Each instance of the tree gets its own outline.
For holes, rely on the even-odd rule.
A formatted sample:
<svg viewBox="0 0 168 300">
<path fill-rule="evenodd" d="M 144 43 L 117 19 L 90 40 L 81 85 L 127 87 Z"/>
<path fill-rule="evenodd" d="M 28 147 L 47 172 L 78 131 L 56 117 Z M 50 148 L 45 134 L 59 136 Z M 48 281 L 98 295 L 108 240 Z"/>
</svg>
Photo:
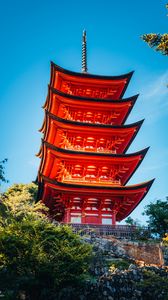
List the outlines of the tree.
<svg viewBox="0 0 168 300">
<path fill-rule="evenodd" d="M 150 47 L 155 49 L 155 50 L 160 52 L 164 55 L 168 55 L 168 35 L 167 33 L 163 34 L 159 34 L 151 33 L 150 34 L 146 34 L 142 35 L 142 39 L 146 42 L 147 42 Z"/>
<path fill-rule="evenodd" d="M 168 35 L 167 33 L 163 34 L 149 33 L 151 34 L 145 34 L 140 37 L 149 45 L 149 46 L 153 48 L 157 51 L 161 52 L 164 55 L 168 55 Z M 168 4 L 166 4 L 166 8 L 168 9 Z"/>
<path fill-rule="evenodd" d="M 87 270 L 91 254 L 91 247 L 83 242 L 80 237 L 72 232 L 71 228 L 55 224 L 48 219 L 46 214 L 42 213 L 47 210 L 42 203 L 35 204 L 34 197 L 38 189 L 35 184 L 24 185 L 18 184 L 13 186 L 1 197 L 0 212 L 0 292 L 4 295 L 4 299 L 15 299 L 41 300 L 46 299 L 50 300 L 59 299 L 59 295 L 61 290 L 66 287 L 77 288 L 82 281 Z"/>
<path fill-rule="evenodd" d="M 128 226 L 129 225 L 139 226 L 140 228 L 140 221 L 137 219 L 133 219 L 133 218 L 129 216 L 128 218 L 127 216 L 127 220 L 126 218 L 125 222 Z"/>
<path fill-rule="evenodd" d="M 0 184 L 1 186 L 1 182 L 8 182 L 8 180 L 6 180 L 5 175 L 4 169 L 4 165 L 7 161 L 6 157 L 4 160 L 0 161 Z"/>
<path fill-rule="evenodd" d="M 157 200 L 155 203 L 151 203 L 145 207 L 145 209 L 143 214 L 149 217 L 148 221 L 147 221 L 149 226 L 152 233 L 156 235 L 159 235 L 159 237 L 163 237 L 166 232 L 167 234 L 168 230 L 168 198 L 167 196 L 165 201 L 161 200 Z"/>
<path fill-rule="evenodd" d="M 164 246 L 168 246 L 168 233 L 165 233 L 165 235 L 162 240 L 163 240 L 163 244 Z"/>
<path fill-rule="evenodd" d="M 126 218 L 125 222 L 128 226 L 129 225 L 135 225 L 135 222 L 133 218 L 129 216 L 128 218 L 127 216 L 127 220 Z"/>
</svg>

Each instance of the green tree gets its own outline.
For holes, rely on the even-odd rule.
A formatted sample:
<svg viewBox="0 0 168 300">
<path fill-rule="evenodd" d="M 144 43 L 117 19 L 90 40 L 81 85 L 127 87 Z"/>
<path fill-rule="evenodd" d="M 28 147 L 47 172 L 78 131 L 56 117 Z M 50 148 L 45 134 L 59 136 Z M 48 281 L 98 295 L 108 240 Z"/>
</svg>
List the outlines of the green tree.
<svg viewBox="0 0 168 300">
<path fill-rule="evenodd" d="M 49 220 L 45 213 L 46 209 L 43 204 L 39 203 L 35 204 L 34 198 L 38 188 L 33 184 L 25 185 L 24 184 L 13 185 L 1 198 L 0 211 L 0 292 L 5 296 L 1 299 L 12 299 L 41 300 L 45 299 L 50 300 L 59 299 L 60 292 L 64 288 L 77 288 L 80 284 L 86 274 L 91 254 L 91 247 L 83 242 L 79 236 L 73 233 L 71 229 L 67 226 L 60 226 Z"/>
<path fill-rule="evenodd" d="M 2 182 L 8 182 L 8 180 L 6 180 L 5 175 L 4 169 L 4 165 L 7 161 L 6 157 L 4 160 L 0 161 L 0 186 Z"/>
<path fill-rule="evenodd" d="M 151 34 L 143 34 L 141 37 L 149 46 L 153 48 L 157 51 L 158 51 L 164 55 L 168 55 L 168 33 L 160 34 L 159 32 L 158 34 L 154 33 L 149 33 Z M 168 9 L 168 4 L 166 4 L 166 8 Z"/>
<path fill-rule="evenodd" d="M 167 196 L 165 201 L 161 200 L 157 200 L 155 203 L 151 203 L 145 207 L 145 209 L 143 214 L 149 217 L 148 221 L 147 221 L 151 231 L 154 234 L 159 235 L 159 237 L 163 237 L 166 232 L 167 234 L 168 230 L 168 198 Z"/>
<path fill-rule="evenodd" d="M 126 221 L 124 222 L 128 225 L 135 225 L 135 220 L 131 217 L 130 216 L 126 218 L 128 219 L 124 220 Z"/>
</svg>

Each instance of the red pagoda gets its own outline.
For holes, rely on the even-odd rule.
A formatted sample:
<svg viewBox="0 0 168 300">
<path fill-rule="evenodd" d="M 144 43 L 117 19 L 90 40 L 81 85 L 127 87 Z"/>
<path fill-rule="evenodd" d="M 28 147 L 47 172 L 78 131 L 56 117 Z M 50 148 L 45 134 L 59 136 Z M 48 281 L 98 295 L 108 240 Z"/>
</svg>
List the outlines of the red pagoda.
<svg viewBox="0 0 168 300">
<path fill-rule="evenodd" d="M 87 224 L 99 224 L 115 225 L 116 221 L 120 221 L 127 217 L 135 208 L 147 193 L 154 180 L 135 185 L 125 185 L 129 180 L 140 164 L 149 148 L 135 153 L 127 154 L 125 153 L 142 125 L 143 120 L 129 125 L 124 124 L 137 99 L 138 95 L 124 99 L 123 97 L 130 80 L 133 72 L 119 76 L 106 76 L 94 75 L 87 73 L 86 50 L 86 35 L 84 31 L 83 38 L 83 43 L 82 72 L 78 73 L 63 69 L 52 62 L 51 65 L 51 76 L 47 99 L 44 105 L 45 116 L 41 131 L 43 134 L 42 144 L 38 155 L 41 159 L 38 175 L 39 191 L 38 196 L 49 208 L 51 214 L 59 221 L 64 223 Z"/>
</svg>

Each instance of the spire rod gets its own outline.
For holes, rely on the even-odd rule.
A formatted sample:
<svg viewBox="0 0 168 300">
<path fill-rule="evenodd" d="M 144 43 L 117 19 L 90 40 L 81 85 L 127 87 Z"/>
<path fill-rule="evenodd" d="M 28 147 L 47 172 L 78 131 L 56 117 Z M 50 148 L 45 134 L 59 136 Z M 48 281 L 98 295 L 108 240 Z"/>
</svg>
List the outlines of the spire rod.
<svg viewBox="0 0 168 300">
<path fill-rule="evenodd" d="M 82 73 L 87 73 L 87 69 L 88 71 L 87 66 L 87 45 L 86 34 L 86 30 L 83 30 L 82 43 Z"/>
</svg>

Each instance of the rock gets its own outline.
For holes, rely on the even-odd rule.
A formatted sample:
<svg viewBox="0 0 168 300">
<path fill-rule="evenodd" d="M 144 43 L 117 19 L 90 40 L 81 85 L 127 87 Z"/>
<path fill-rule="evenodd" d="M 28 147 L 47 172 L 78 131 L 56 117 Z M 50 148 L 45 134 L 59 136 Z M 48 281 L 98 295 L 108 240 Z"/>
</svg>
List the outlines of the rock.
<svg viewBox="0 0 168 300">
<path fill-rule="evenodd" d="M 134 264 L 130 264 L 129 268 L 127 269 L 132 270 L 137 268 L 138 267 Z"/>
</svg>

